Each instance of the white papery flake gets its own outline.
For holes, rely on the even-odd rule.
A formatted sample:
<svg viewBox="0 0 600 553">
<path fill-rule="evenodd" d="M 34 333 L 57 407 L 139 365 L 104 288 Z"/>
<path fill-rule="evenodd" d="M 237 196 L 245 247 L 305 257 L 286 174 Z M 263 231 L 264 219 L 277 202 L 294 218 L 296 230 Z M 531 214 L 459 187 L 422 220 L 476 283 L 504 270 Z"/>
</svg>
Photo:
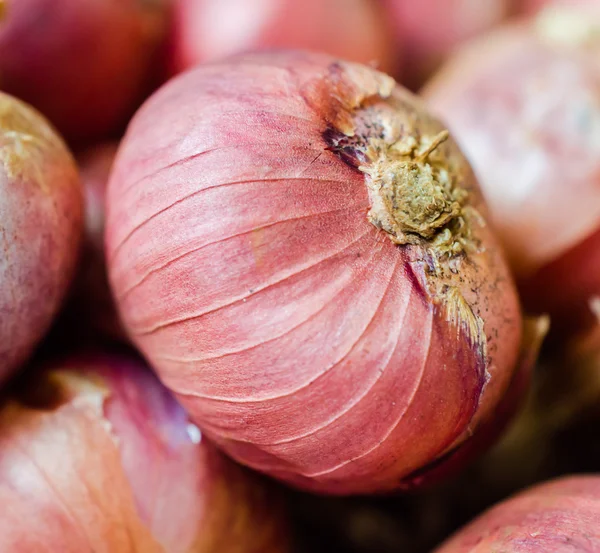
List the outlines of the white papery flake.
<svg viewBox="0 0 600 553">
<path fill-rule="evenodd" d="M 188 423 L 187 428 L 186 426 L 186 431 L 191 442 L 196 445 L 201 443 L 202 439 L 202 435 L 201 431 L 197 426 L 192 423 Z"/>
</svg>

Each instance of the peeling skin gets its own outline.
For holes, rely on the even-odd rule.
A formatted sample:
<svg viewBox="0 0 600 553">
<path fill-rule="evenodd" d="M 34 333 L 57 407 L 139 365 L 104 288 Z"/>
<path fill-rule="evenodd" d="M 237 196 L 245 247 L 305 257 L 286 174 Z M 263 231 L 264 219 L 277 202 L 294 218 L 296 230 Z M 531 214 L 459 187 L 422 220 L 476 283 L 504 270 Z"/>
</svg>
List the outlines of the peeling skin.
<svg viewBox="0 0 600 553">
<path fill-rule="evenodd" d="M 444 299 L 443 304 L 446 310 L 447 319 L 452 322 L 457 329 L 463 329 L 472 344 L 481 348 L 480 355 L 485 358 L 486 352 L 485 350 L 486 340 L 484 329 L 484 323 L 481 317 L 475 314 L 457 287 L 449 286 L 446 290 L 438 292 L 434 297 L 438 297 Z"/>
<path fill-rule="evenodd" d="M 89 409 L 93 411 L 107 431 L 117 446 L 119 440 L 113 431 L 111 423 L 105 414 L 105 403 L 110 397 L 111 393 L 105 382 L 98 376 L 92 374 L 87 374 L 79 373 L 74 370 L 55 370 L 47 375 L 47 383 L 53 393 L 57 394 L 57 399 L 62 403 L 70 402 L 75 406 Z"/>
<path fill-rule="evenodd" d="M 105 412 L 105 405 L 111 396 L 111 391 L 101 377 L 92 373 L 78 372 L 72 369 L 56 369 L 45 374 L 41 385 L 30 387 L 21 398 L 29 406 L 45 410 L 56 409 L 65 405 L 70 404 L 79 409 L 86 410 L 93 414 L 117 447 L 119 442 L 118 437 L 114 431 L 112 425 Z"/>
<path fill-rule="evenodd" d="M 0 499 L 11 499 L 19 508 L 0 520 L 0 551 L 8 551 L 7 543 L 37 541 L 39 535 L 25 536 L 26 526 L 10 524 L 20 516 L 42 513 L 44 537 L 52 550 L 64 551 L 63 542 L 69 543 L 68 551 L 84 551 L 113 552 L 140 551 L 156 553 L 229 552 L 243 551 L 281 553 L 288 551 L 284 525 L 274 510 L 279 500 L 197 435 L 199 430 L 193 425 L 191 434 L 187 415 L 149 371 L 135 362 L 117 357 L 100 355 L 75 357 L 36 375 L 15 390 L 8 403 L 0 404 L 0 442 L 3 447 L 3 457 L 0 461 Z M 20 457 L 14 458 L 12 442 L 23 443 L 35 464 L 45 476 L 37 489 L 30 483 L 24 493 L 22 483 L 29 480 L 37 485 L 36 472 Z M 79 516 L 69 520 L 61 532 L 54 533 L 64 509 L 76 509 Z M 108 481 L 119 486 L 109 497 L 101 493 Z M 18 463 L 26 478 L 17 478 L 11 464 Z M 175 506 L 182 517 L 168 517 Z"/>
<path fill-rule="evenodd" d="M 366 217 L 375 227 L 385 232 L 394 244 L 412 247 L 416 276 L 431 302 L 440 306 L 447 320 L 466 335 L 483 360 L 487 355 L 487 340 L 482 317 L 473 310 L 473 305 L 461 293 L 461 285 L 467 277 L 461 272 L 462 265 L 470 263 L 470 256 L 484 252 L 475 228 L 484 226 L 485 222 L 472 202 L 472 191 L 466 187 L 463 168 L 450 161 L 451 155 L 445 146 L 453 142 L 447 129 L 430 134 L 420 130 L 418 116 L 407 117 L 405 108 L 391 94 L 393 89 L 385 76 L 365 81 L 367 75 L 360 73 L 360 67 L 337 64 L 331 68 L 333 79 L 343 70 L 345 79 L 336 98 L 351 98 L 345 104 L 332 107 L 335 117 L 330 117 L 334 128 L 327 136 L 333 150 L 352 163 L 364 174 L 371 207 Z M 348 83 L 354 81 L 354 91 Z"/>
</svg>

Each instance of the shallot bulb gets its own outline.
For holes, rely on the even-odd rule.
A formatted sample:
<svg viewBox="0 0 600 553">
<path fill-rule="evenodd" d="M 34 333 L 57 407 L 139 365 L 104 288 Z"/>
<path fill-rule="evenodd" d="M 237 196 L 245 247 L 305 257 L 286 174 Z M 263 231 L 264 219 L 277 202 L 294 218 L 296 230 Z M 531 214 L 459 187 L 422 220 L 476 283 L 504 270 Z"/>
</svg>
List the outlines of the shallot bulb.
<svg viewBox="0 0 600 553">
<path fill-rule="evenodd" d="M 61 305 L 75 270 L 82 230 L 83 206 L 81 187 L 75 161 L 61 139 L 40 114 L 19 100 L 0 92 L 0 242 L 3 254 L 0 267 L 0 379 L 4 379 L 27 359 L 50 326 Z"/>
<path fill-rule="evenodd" d="M 124 125 L 151 84 L 154 59 L 166 36 L 168 19 L 167 0 L 6 0 L 5 17 L 0 22 L 0 89 L 32 104 L 49 118 L 70 141 L 91 140 L 119 130 Z"/>
<path fill-rule="evenodd" d="M 84 335 L 91 332 L 118 341 L 124 340 L 124 333 L 117 315 L 108 282 L 104 251 L 105 205 L 105 196 L 109 175 L 119 143 L 114 142 L 94 147 L 84 152 L 78 159 L 85 198 L 85 231 L 83 252 L 76 281 L 67 314 L 67 325 L 81 330 Z"/>
<path fill-rule="evenodd" d="M 599 6 L 597 0 L 518 0 L 516 1 L 518 13 L 533 14 L 545 8 L 550 7 L 550 8 L 557 7 L 557 8 L 566 7 L 581 6 L 593 8 Z M 564 29 L 569 27 L 568 15 L 563 21 Z"/>
<path fill-rule="evenodd" d="M 400 49 L 392 43 L 391 32 L 379 6 L 371 0 L 265 0 L 175 0 L 172 42 L 173 70 L 180 71 L 202 62 L 250 50 L 285 48 L 298 48 L 319 51 L 355 61 L 366 63 L 374 63 L 386 70 L 393 69 Z"/>
<path fill-rule="evenodd" d="M 496 227 L 521 287 L 525 304 L 530 310 L 550 313 L 555 316 L 554 326 L 572 330 L 593 320 L 589 302 L 600 293 L 600 106 L 598 102 L 600 71 L 599 18 L 592 12 L 565 8 L 541 13 L 535 20 L 502 28 L 484 39 L 475 42 L 460 52 L 424 91 L 429 106 L 448 123 L 478 174 Z"/>
<path fill-rule="evenodd" d="M 458 533 L 439 549 L 436 553 L 490 553 L 498 551 L 505 553 L 584 553 L 600 550 L 600 476 L 568 477 L 535 487 L 494 507 Z"/>
<path fill-rule="evenodd" d="M 183 410 L 152 374 L 136 361 L 119 357 L 97 355 L 73 358 L 53 366 L 27 386 L 24 392 L 6 400 L 0 411 L 0 497 L 4 506 L 0 519 L 0 550 L 4 553 L 19 553 L 25 551 L 71 553 L 86 551 L 109 553 L 140 551 L 147 553 L 272 553 L 285 551 L 283 529 L 268 494 L 241 469 L 227 460 L 203 439 L 198 429 L 189 422 Z"/>
<path fill-rule="evenodd" d="M 398 41 L 403 46 L 404 56 L 404 81 L 413 86 L 420 85 L 460 43 L 489 29 L 503 20 L 510 12 L 510 0 L 381 0 L 388 13 Z"/>
<path fill-rule="evenodd" d="M 394 490 L 465 441 L 480 423 L 490 418 L 513 376 L 521 332 L 520 310 L 510 275 L 493 236 L 485 223 L 486 211 L 468 163 L 443 126 L 423 109 L 421 102 L 387 76 L 368 67 L 317 54 L 286 52 L 243 56 L 199 68 L 177 78 L 154 95 L 134 118 L 118 153 L 107 195 L 107 253 L 110 279 L 124 323 L 134 341 L 205 432 L 236 460 L 294 485 L 323 492 L 343 494 Z"/>
</svg>

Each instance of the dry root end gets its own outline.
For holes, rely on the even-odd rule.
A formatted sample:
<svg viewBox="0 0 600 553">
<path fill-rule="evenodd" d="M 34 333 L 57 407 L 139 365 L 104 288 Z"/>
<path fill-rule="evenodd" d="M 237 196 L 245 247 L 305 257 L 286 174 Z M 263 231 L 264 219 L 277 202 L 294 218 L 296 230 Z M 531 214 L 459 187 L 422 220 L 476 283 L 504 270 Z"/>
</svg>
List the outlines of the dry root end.
<svg viewBox="0 0 600 553">
<path fill-rule="evenodd" d="M 413 244 L 433 249 L 438 257 L 451 257 L 478 249 L 471 235 L 471 221 L 474 211 L 468 204 L 470 194 L 460 186 L 461 177 L 449 161 L 449 150 L 443 146 L 449 138 L 448 130 L 443 130 L 429 137 L 421 131 L 432 126 L 420 117 L 417 107 L 394 95 L 395 82 L 388 76 L 355 64 L 337 63 L 331 65 L 323 89 L 314 84 L 306 94 L 307 102 L 320 105 L 332 132 L 325 137 L 334 151 L 365 174 L 371 206 L 368 216 L 371 223 L 388 234 L 393 242 L 400 245 Z"/>
<path fill-rule="evenodd" d="M 414 136 L 404 136 L 390 143 L 383 139 L 370 139 L 366 153 L 369 162 L 358 167 L 367 177 L 371 206 L 368 219 L 377 227 L 387 232 L 394 243 L 424 245 L 431 247 L 440 257 L 457 255 L 474 248 L 470 235 L 468 199 L 468 192 L 456 185 L 456 180 L 443 163 L 443 157 L 434 158 L 434 153 L 449 137 L 449 131 L 445 130 L 428 140 L 419 140 Z"/>
</svg>

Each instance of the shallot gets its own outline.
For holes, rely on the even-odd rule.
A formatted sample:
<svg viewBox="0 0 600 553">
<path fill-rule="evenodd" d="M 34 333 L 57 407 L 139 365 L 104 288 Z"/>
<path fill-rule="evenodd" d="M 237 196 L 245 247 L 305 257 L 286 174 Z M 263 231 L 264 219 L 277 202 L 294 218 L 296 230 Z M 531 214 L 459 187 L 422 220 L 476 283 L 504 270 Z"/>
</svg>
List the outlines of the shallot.
<svg viewBox="0 0 600 553">
<path fill-rule="evenodd" d="M 238 461 L 300 487 L 339 494 L 393 490 L 406 483 L 462 444 L 481 423 L 491 418 L 514 375 L 521 331 L 521 315 L 512 280 L 486 219 L 487 211 L 468 163 L 443 126 L 426 112 L 420 101 L 386 75 L 368 67 L 317 54 L 284 52 L 242 56 L 197 68 L 171 81 L 148 101 L 132 121 L 117 156 L 107 195 L 107 253 L 110 279 L 120 312 L 130 336 L 206 434 Z"/>
<path fill-rule="evenodd" d="M 52 365 L 3 402 L 0 412 L 0 499 L 3 506 L 0 522 L 0 550 L 4 553 L 38 552 L 79 553 L 83 551 L 114 553 L 137 551 L 149 553 L 282 553 L 287 550 L 285 532 L 275 499 L 246 473 L 219 454 L 203 437 L 172 397 L 149 371 L 137 361 L 124 357 L 99 354 L 74 357 Z"/>
<path fill-rule="evenodd" d="M 404 68 L 403 81 L 413 87 L 420 85 L 460 43 L 489 29 L 503 20 L 510 12 L 510 0 L 381 0 L 389 15 L 397 40 L 402 46 L 404 53 Z"/>
<path fill-rule="evenodd" d="M 380 6 L 371 0 L 270 0 L 174 0 L 174 25 L 171 42 L 173 71 L 180 71 L 197 64 L 250 50 L 286 48 L 298 48 L 320 51 L 355 61 L 374 64 L 387 70 L 394 69 L 399 57 L 400 47 L 392 43 L 391 32 Z"/>
<path fill-rule="evenodd" d="M 47 116 L 70 141 L 91 140 L 117 131 L 124 125 L 151 84 L 154 61 L 167 34 L 168 0 L 5 0 L 5 17 L 0 23 L 0 89 L 30 103 Z"/>
<path fill-rule="evenodd" d="M 62 140 L 39 113 L 17 99 L 0 92 L 0 245 L 2 252 L 0 269 L 0 379 L 4 379 L 26 360 L 49 328 L 62 303 L 74 273 L 82 235 L 83 203 L 80 181 L 75 161 Z"/>
<path fill-rule="evenodd" d="M 437 553 L 489 553 L 499 551 L 506 553 L 562 553 L 591 552 L 600 550 L 600 477 L 594 475 L 565 478 L 535 487 L 494 507 L 458 533 L 443 546 L 437 549 Z"/>
</svg>

